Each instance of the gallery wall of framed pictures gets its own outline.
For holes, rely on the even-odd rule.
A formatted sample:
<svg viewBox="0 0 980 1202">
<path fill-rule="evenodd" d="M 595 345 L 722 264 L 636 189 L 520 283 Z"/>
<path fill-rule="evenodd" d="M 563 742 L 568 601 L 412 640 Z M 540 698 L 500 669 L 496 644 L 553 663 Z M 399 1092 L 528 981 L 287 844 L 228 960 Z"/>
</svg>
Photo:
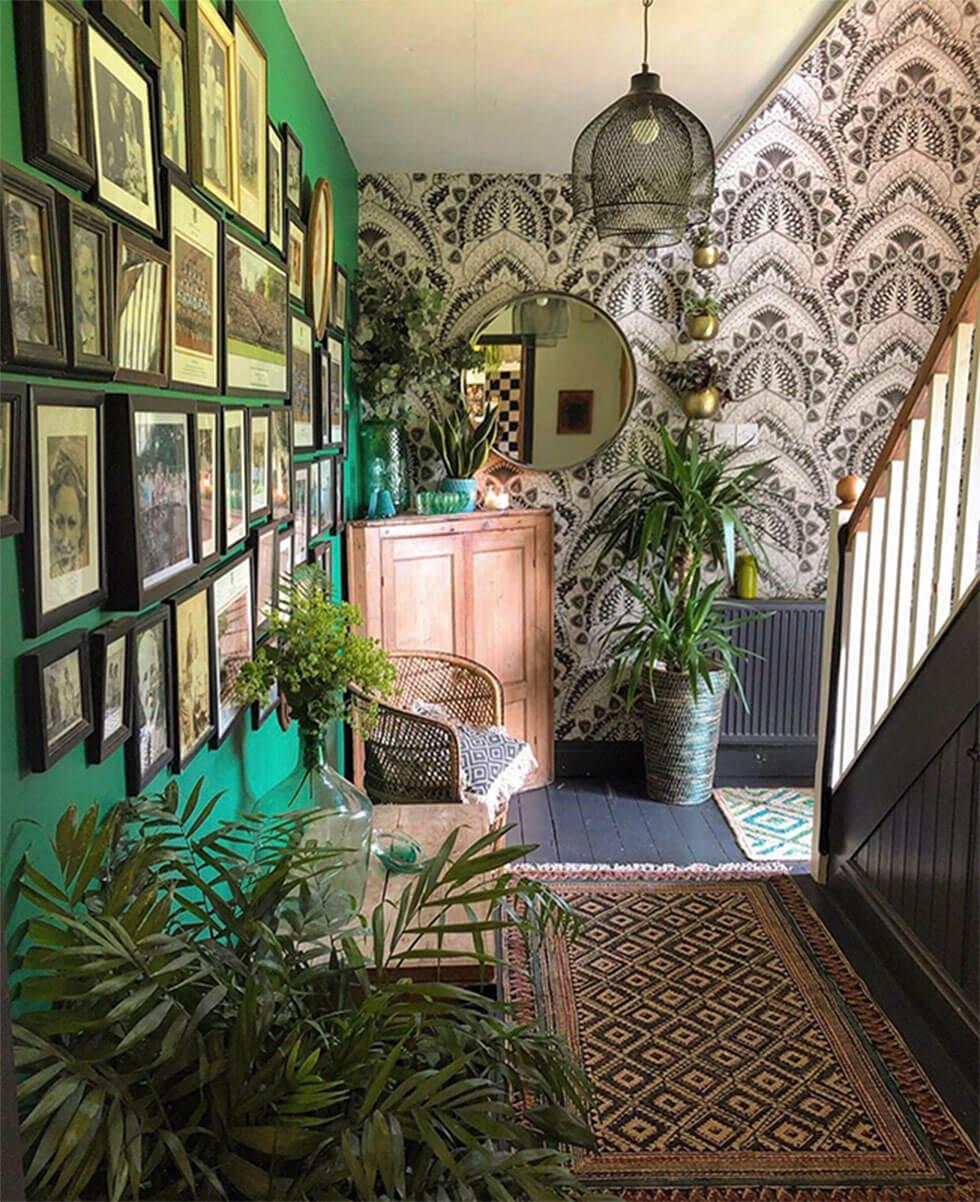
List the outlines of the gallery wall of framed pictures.
<svg viewBox="0 0 980 1202">
<path fill-rule="evenodd" d="M 338 316 L 338 266 L 334 261 L 335 194 L 327 178 L 304 179 L 308 156 L 295 126 L 268 112 L 273 58 L 263 40 L 266 14 L 202 0 L 170 5 L 152 0 L 39 0 L 13 6 L 20 101 L 20 154 L 0 163 L 0 527 L 0 540 L 14 535 L 21 612 L 3 618 L 12 638 L 37 639 L 18 659 L 19 771 L 45 772 L 83 744 L 90 765 L 118 761 L 130 794 L 149 789 L 163 771 L 185 772 L 204 749 L 222 744 L 244 716 L 233 698 L 234 675 L 268 631 L 268 612 L 297 568 L 332 566 L 340 530 L 347 437 L 345 379 L 347 300 Z M 279 700 L 273 695 L 252 713 L 252 727 L 262 727 Z"/>
</svg>

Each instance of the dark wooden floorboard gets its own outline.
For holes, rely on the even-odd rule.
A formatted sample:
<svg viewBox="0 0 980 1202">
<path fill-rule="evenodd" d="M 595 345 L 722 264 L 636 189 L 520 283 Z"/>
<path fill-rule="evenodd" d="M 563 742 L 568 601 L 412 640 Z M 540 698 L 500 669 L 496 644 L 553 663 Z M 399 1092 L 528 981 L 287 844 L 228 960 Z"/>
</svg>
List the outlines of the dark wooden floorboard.
<svg viewBox="0 0 980 1202">
<path fill-rule="evenodd" d="M 644 816 L 645 803 L 633 796 L 621 796 L 612 784 L 606 782 L 605 791 L 611 816 L 616 826 L 622 848 L 622 859 L 615 862 L 630 863 L 662 862 L 663 858 Z"/>
<path fill-rule="evenodd" d="M 568 863 L 588 863 L 595 862 L 574 782 L 556 782 L 548 791 L 551 805 L 557 848 L 557 860 Z"/>
<path fill-rule="evenodd" d="M 578 797 L 579 806 L 594 861 L 606 863 L 625 863 L 625 851 L 619 829 L 603 783 L 595 780 L 575 781 L 575 791 Z"/>
<path fill-rule="evenodd" d="M 511 804 L 509 811 L 509 820 L 512 824 L 516 819 L 521 831 L 521 842 L 539 845 L 528 857 L 531 862 L 554 862 L 558 857 L 552 814 L 547 787 L 525 792 Z"/>
</svg>

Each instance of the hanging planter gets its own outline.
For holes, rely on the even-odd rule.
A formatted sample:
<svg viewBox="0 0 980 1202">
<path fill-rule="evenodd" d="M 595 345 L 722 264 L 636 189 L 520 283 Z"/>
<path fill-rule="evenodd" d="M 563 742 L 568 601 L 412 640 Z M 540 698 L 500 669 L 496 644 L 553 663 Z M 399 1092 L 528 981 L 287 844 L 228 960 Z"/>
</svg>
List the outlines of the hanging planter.
<svg viewBox="0 0 980 1202">
<path fill-rule="evenodd" d="M 695 267 L 701 269 L 713 269 L 719 261 L 720 251 L 709 228 L 706 226 L 701 228 L 695 236 L 693 251 L 693 262 Z"/>
<path fill-rule="evenodd" d="M 708 295 L 703 296 L 687 295 L 684 303 L 687 333 L 693 341 L 705 341 L 713 339 L 718 332 L 720 307 L 715 297 Z"/>
<path fill-rule="evenodd" d="M 692 390 L 684 393 L 682 397 L 682 407 L 686 416 L 695 420 L 702 420 L 709 419 L 715 416 L 720 406 L 721 400 L 721 392 L 717 387 L 710 385 L 702 389 Z"/>
<path fill-rule="evenodd" d="M 709 353 L 702 352 L 682 361 L 667 364 L 663 372 L 663 378 L 677 393 L 686 417 L 697 420 L 712 418 L 717 414 L 724 396 L 728 375 Z"/>
</svg>

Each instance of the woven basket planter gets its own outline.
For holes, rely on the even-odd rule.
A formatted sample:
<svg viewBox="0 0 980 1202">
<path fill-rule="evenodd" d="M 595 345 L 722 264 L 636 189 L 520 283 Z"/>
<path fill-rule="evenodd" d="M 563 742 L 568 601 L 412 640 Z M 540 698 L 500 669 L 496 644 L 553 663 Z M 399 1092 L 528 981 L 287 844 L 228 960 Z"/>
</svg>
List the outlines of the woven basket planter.
<svg viewBox="0 0 980 1202">
<path fill-rule="evenodd" d="M 687 675 L 657 670 L 651 675 L 655 697 L 645 697 L 643 705 L 643 738 L 647 796 L 654 800 L 677 805 L 697 805 L 709 799 L 713 785 L 722 708 L 727 686 L 727 675 L 721 670 L 711 672 L 713 692 L 702 682 L 695 702 Z"/>
</svg>

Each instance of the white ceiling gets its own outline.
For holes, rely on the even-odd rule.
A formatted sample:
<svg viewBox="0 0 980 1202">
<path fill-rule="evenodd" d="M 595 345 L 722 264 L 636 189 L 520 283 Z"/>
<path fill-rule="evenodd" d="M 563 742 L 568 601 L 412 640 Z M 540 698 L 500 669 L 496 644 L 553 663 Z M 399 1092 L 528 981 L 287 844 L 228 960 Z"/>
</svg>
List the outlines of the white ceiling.
<svg viewBox="0 0 980 1202">
<path fill-rule="evenodd" d="M 626 91 L 642 57 L 642 10 L 640 0 L 283 0 L 283 7 L 360 172 L 453 171 L 533 173 L 567 171 L 575 136 L 594 115 Z M 836 6 L 834 0 L 656 0 L 650 12 L 650 67 L 661 74 L 663 89 L 702 117 L 717 145 Z"/>
</svg>

